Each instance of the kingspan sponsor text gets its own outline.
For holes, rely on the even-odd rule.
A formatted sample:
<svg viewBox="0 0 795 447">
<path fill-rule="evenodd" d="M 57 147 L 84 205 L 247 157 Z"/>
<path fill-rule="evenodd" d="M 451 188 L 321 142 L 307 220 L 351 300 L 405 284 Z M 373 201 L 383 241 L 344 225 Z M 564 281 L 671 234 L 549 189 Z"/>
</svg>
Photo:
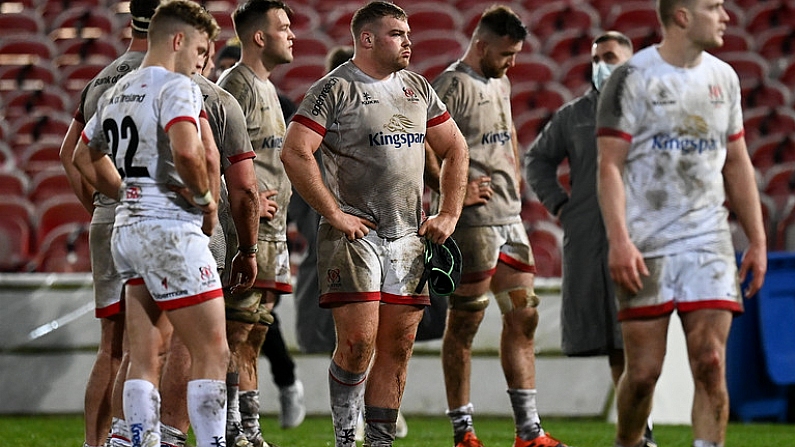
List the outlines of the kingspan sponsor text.
<svg viewBox="0 0 795 447">
<path fill-rule="evenodd" d="M 708 151 L 713 151 L 718 149 L 718 142 L 714 139 L 710 139 L 686 137 L 672 137 L 667 134 L 658 134 L 653 137 L 653 144 L 652 148 L 655 150 L 674 151 L 678 150 L 684 153 L 698 152 L 699 154 Z"/>
<path fill-rule="evenodd" d="M 392 146 L 398 149 L 405 145 L 405 146 L 410 147 L 414 144 L 424 144 L 425 137 L 425 133 L 404 133 L 386 134 L 383 132 L 379 132 L 374 134 L 369 134 L 369 138 L 370 146 Z"/>
</svg>

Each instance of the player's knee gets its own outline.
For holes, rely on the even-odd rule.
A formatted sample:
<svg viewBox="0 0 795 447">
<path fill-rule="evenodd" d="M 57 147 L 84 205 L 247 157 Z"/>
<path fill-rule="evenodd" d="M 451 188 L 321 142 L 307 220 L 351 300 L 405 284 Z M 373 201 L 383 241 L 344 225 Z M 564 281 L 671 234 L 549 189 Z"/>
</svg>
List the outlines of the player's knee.
<svg viewBox="0 0 795 447">
<path fill-rule="evenodd" d="M 696 381 L 708 384 L 719 382 L 722 375 L 723 367 L 723 362 L 722 357 L 716 349 L 707 349 L 696 356 L 692 363 L 693 376 Z"/>
<path fill-rule="evenodd" d="M 653 393 L 657 382 L 661 373 L 661 367 L 657 367 L 656 365 L 642 365 L 631 367 L 625 370 L 624 373 L 631 389 L 638 395 L 648 395 Z"/>
<path fill-rule="evenodd" d="M 489 303 L 489 299 L 487 295 L 469 296 L 462 296 L 453 294 L 448 297 L 449 303 L 449 308 L 455 310 L 471 312 L 478 312 L 486 309 Z"/>
<path fill-rule="evenodd" d="M 540 302 L 532 287 L 519 287 L 517 288 L 511 289 L 499 292 L 495 294 L 495 298 L 500 308 L 501 313 L 505 315 L 515 310 L 531 308 L 537 307 Z"/>
</svg>

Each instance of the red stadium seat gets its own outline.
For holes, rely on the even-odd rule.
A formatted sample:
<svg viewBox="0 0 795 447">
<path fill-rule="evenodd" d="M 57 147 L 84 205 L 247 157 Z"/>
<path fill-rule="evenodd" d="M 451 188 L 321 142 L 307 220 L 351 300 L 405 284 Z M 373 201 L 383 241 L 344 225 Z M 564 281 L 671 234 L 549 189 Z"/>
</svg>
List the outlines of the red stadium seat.
<svg viewBox="0 0 795 447">
<path fill-rule="evenodd" d="M 754 109 L 750 109 L 744 112 L 744 126 L 747 140 L 751 140 L 773 134 L 787 133 L 791 133 L 795 132 L 795 113 L 790 108 L 786 107 L 771 108 L 769 107 L 759 107 Z"/>
<path fill-rule="evenodd" d="M 517 135 L 519 142 L 521 148 L 529 146 L 537 136 L 552 116 L 552 113 L 544 109 L 538 110 L 530 110 L 514 116 L 514 123 L 517 130 Z"/>
<path fill-rule="evenodd" d="M 16 163 L 17 165 L 16 155 L 12 151 L 9 145 L 4 141 L 0 137 L 0 172 L 7 171 L 12 171 L 16 170 Z"/>
<path fill-rule="evenodd" d="M 0 216 L 7 216 L 9 215 L 18 217 L 25 221 L 29 226 L 33 226 L 35 222 L 35 207 L 26 197 L 11 195 L 0 195 Z"/>
<path fill-rule="evenodd" d="M 531 82 L 516 83 L 512 87 L 511 103 L 512 107 L 512 115 L 517 116 L 529 110 L 546 110 L 549 112 L 553 112 L 573 98 L 570 93 L 563 85 L 553 81 L 543 83 Z"/>
<path fill-rule="evenodd" d="M 549 212 L 539 200 L 524 200 L 522 203 L 522 208 L 521 215 L 525 228 L 532 228 L 542 221 L 551 222 L 555 222 L 556 218 L 549 213 Z"/>
<path fill-rule="evenodd" d="M 0 171 L 0 195 L 5 196 L 27 197 L 30 186 L 30 180 L 25 174 L 18 171 Z"/>
<path fill-rule="evenodd" d="M 540 54 L 520 54 L 517 58 L 513 67 L 509 69 L 507 74 L 513 83 L 532 81 L 539 82 L 549 82 L 558 79 L 559 70 L 556 62 L 548 57 Z"/>
<path fill-rule="evenodd" d="M 314 8 L 308 7 L 294 7 L 297 5 L 292 5 L 291 8 L 293 12 L 292 16 L 290 18 L 291 28 L 296 35 L 297 33 L 297 39 L 301 37 L 306 33 L 310 33 L 318 30 L 322 21 L 320 15 L 316 12 Z M 228 11 L 235 10 L 233 8 Z"/>
<path fill-rule="evenodd" d="M 431 81 L 432 81 L 441 73 L 454 62 L 458 59 L 447 55 L 436 56 L 425 60 L 417 62 L 415 66 L 413 61 L 410 69 L 415 70 Z"/>
<path fill-rule="evenodd" d="M 772 107 L 787 106 L 791 104 L 792 100 L 792 96 L 789 89 L 781 83 L 775 80 L 769 79 L 761 79 L 757 80 L 751 80 L 741 83 L 741 93 L 743 109 L 751 109 L 757 107 Z"/>
<path fill-rule="evenodd" d="M 636 1 L 616 2 L 616 6 L 605 19 L 604 24 L 605 29 L 617 30 L 622 32 L 626 32 L 631 29 L 646 28 L 654 29 L 659 28 L 659 23 L 655 6 L 653 2 L 634 0 Z"/>
<path fill-rule="evenodd" d="M 589 89 L 592 84 L 591 78 L 592 66 L 592 60 L 590 52 L 574 57 L 563 63 L 560 67 L 560 79 L 561 84 L 571 91 L 573 96 L 579 96 Z"/>
<path fill-rule="evenodd" d="M 26 147 L 21 154 L 18 164 L 21 169 L 34 180 L 35 187 L 35 177 L 41 172 L 54 170 L 63 175 L 64 173 L 59 154 L 60 150 L 60 144 L 57 140 L 49 139 L 50 140 L 41 141 L 34 143 Z"/>
<path fill-rule="evenodd" d="M 89 224 L 91 219 L 90 215 L 76 197 L 71 191 L 66 191 L 62 194 L 53 196 L 36 206 L 36 235 L 37 247 L 41 247 L 41 245 L 46 239 L 49 233 L 59 226 L 68 223 L 72 223 Z"/>
<path fill-rule="evenodd" d="M 217 11 L 211 13 L 216 20 L 221 29 L 220 33 L 217 39 L 220 42 L 224 42 L 236 36 L 234 29 L 234 25 L 233 21 L 231 17 L 231 11 Z"/>
<path fill-rule="evenodd" d="M 20 35 L 30 35 L 43 34 L 46 29 L 45 23 L 41 18 L 37 16 L 36 11 L 32 9 L 26 9 L 19 12 L 3 12 L 0 16 L 0 38 L 9 36 Z"/>
<path fill-rule="evenodd" d="M 536 276 L 541 277 L 558 277 L 562 276 L 562 245 L 559 241 L 559 238 L 552 232 L 546 229 L 540 228 L 534 228 L 527 232 L 535 260 Z"/>
<path fill-rule="evenodd" d="M 39 10 L 50 29 L 55 28 L 55 23 L 59 16 L 63 13 L 70 10 L 83 10 L 94 11 L 106 8 L 106 0 L 40 0 Z"/>
<path fill-rule="evenodd" d="M 722 54 L 721 58 L 732 66 L 737 73 L 741 81 L 745 81 L 749 79 L 763 79 L 768 77 L 769 69 L 768 62 L 758 54 L 747 52 L 728 52 Z"/>
<path fill-rule="evenodd" d="M 723 40 L 723 46 L 709 50 L 710 53 L 720 56 L 721 54 L 733 52 L 744 52 L 751 51 L 754 47 L 754 38 L 742 28 L 731 26 L 724 31 Z"/>
<path fill-rule="evenodd" d="M 592 44 L 596 36 L 593 30 L 567 29 L 553 34 L 547 39 L 543 45 L 543 53 L 547 55 L 560 65 L 574 57 L 585 55 L 590 55 Z"/>
<path fill-rule="evenodd" d="M 285 66 L 272 81 L 281 91 L 290 92 L 298 88 L 302 88 L 306 90 L 316 81 L 326 74 L 325 63 L 325 58 L 318 56 L 313 57 L 307 57 L 295 60 L 291 63 Z"/>
<path fill-rule="evenodd" d="M 757 140 L 752 147 L 749 147 L 752 163 L 762 174 L 766 173 L 773 166 L 785 163 L 795 162 L 795 138 L 790 134 L 785 133 L 771 135 Z"/>
<path fill-rule="evenodd" d="M 41 61 L 47 61 L 53 58 L 57 53 L 54 43 L 43 35 L 35 34 L 30 35 L 7 37 L 0 40 L 0 66 L 13 65 L 22 65 L 35 64 Z"/>
<path fill-rule="evenodd" d="M 543 40 L 557 32 L 570 29 L 586 30 L 599 27 L 600 19 L 598 12 L 586 3 L 566 1 L 545 2 L 547 3 L 528 2 L 528 8 L 533 4 L 528 22 L 531 30 L 534 35 Z"/>
<path fill-rule="evenodd" d="M 765 175 L 763 192 L 775 199 L 778 197 L 790 195 L 795 193 L 795 163 L 787 163 L 771 167 Z"/>
<path fill-rule="evenodd" d="M 120 44 L 112 40 L 100 39 L 93 38 L 89 39 L 79 38 L 73 38 L 69 39 L 64 39 L 56 42 L 61 54 L 54 59 L 54 63 L 58 66 L 84 64 L 99 64 L 106 65 L 113 61 L 125 51 Z"/>
<path fill-rule="evenodd" d="M 38 272 L 62 273 L 81 272 L 91 272 L 88 224 L 74 223 L 67 223 L 56 226 L 39 245 L 36 256 L 30 263 L 27 269 Z"/>
<path fill-rule="evenodd" d="M 109 10 L 105 8 L 91 8 L 83 6 L 71 6 L 57 15 L 54 19 L 51 26 L 50 38 L 55 41 L 60 39 L 83 38 L 101 38 L 114 35 L 118 28 L 115 15 Z"/>
<path fill-rule="evenodd" d="M 54 141 L 61 141 L 66 134 L 72 117 L 66 114 L 52 113 L 51 114 L 26 116 L 15 121 L 12 127 L 11 132 L 14 136 L 10 143 L 14 152 L 20 154 L 28 146 L 36 142 L 53 140 Z"/>
<path fill-rule="evenodd" d="M 757 42 L 758 54 L 768 60 L 774 60 L 792 55 L 795 48 L 795 26 L 787 24 L 768 29 L 759 33 L 756 38 Z"/>
<path fill-rule="evenodd" d="M 795 89 L 795 57 L 790 57 L 787 61 L 782 64 L 781 71 L 779 75 L 778 80 L 791 89 Z"/>
<path fill-rule="evenodd" d="M 439 31 L 412 32 L 410 39 L 412 43 L 411 47 L 412 53 L 412 60 L 419 61 L 434 57 L 443 56 L 447 56 L 453 59 L 461 58 L 468 44 L 467 38 L 460 32 L 448 30 L 441 30 Z"/>
<path fill-rule="evenodd" d="M 791 28 L 795 25 L 795 7 L 787 1 L 760 1 L 754 6 L 748 9 L 745 29 L 752 35 L 756 35 L 768 29 L 780 26 L 787 26 Z"/>
<path fill-rule="evenodd" d="M 661 31 L 657 28 L 649 28 L 644 27 L 627 30 L 625 33 L 632 43 L 635 51 L 637 51 L 660 42 L 662 38 Z"/>
<path fill-rule="evenodd" d="M 25 115 L 36 114 L 61 113 L 71 112 L 71 108 L 72 100 L 56 85 L 51 84 L 46 86 L 41 90 L 27 90 L 8 92 L 5 108 L 6 116 L 9 120 L 14 120 Z"/>
<path fill-rule="evenodd" d="M 61 83 L 62 88 L 68 93 L 74 95 L 79 95 L 88 82 L 92 80 L 106 65 L 104 64 L 79 64 L 77 65 L 67 66 L 63 67 L 63 75 Z"/>
<path fill-rule="evenodd" d="M 295 58 L 316 57 L 326 57 L 331 48 L 329 45 L 330 39 L 329 37 L 324 35 L 320 32 L 308 33 L 304 35 L 297 36 L 293 43 L 293 54 Z"/>
<path fill-rule="evenodd" d="M 422 32 L 448 30 L 449 31 L 460 32 L 463 26 L 464 20 L 460 12 L 451 5 L 444 3 L 438 3 L 424 1 L 412 4 L 408 4 L 403 6 L 409 17 L 409 24 L 413 34 Z"/>
<path fill-rule="evenodd" d="M 14 216 L 10 216 L 0 215 L 0 271 L 5 272 L 15 272 L 23 270 L 31 258 L 30 241 L 30 228 L 28 224 L 18 217 Z"/>
<path fill-rule="evenodd" d="M 60 85 L 60 76 L 54 66 L 50 61 L 42 61 L 27 65 L 13 65 L 3 66 L 0 63 L 0 93 L 11 92 L 15 92 L 20 90 L 35 91 L 43 90 L 47 86 L 56 85 Z"/>
<path fill-rule="evenodd" d="M 350 27 L 350 23 L 355 10 L 359 8 L 360 4 L 348 3 L 344 3 L 331 10 L 325 18 L 324 23 L 325 27 L 324 31 L 332 40 L 334 44 L 343 45 L 353 45 Z"/>
</svg>

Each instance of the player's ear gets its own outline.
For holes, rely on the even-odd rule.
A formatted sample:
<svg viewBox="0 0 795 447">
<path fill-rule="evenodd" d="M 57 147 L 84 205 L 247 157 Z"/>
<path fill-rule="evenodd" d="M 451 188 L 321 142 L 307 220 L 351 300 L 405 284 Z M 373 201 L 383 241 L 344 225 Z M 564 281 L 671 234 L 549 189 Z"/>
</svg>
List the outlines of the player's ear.
<svg viewBox="0 0 795 447">
<path fill-rule="evenodd" d="M 685 29 L 690 21 L 690 12 L 685 7 L 680 7 L 675 10 L 673 16 L 673 22 L 676 26 L 680 28 Z"/>
<path fill-rule="evenodd" d="M 173 35 L 172 40 L 172 46 L 174 51 L 178 51 L 182 45 L 185 39 L 185 34 L 182 32 L 178 32 Z"/>
<path fill-rule="evenodd" d="M 256 30 L 253 35 L 252 38 L 255 44 L 260 47 L 264 47 L 265 46 L 265 42 L 264 33 L 260 30 Z"/>
<path fill-rule="evenodd" d="M 369 32 L 365 31 L 360 34 L 360 45 L 364 48 L 372 48 L 373 45 L 372 42 L 373 35 Z"/>
</svg>

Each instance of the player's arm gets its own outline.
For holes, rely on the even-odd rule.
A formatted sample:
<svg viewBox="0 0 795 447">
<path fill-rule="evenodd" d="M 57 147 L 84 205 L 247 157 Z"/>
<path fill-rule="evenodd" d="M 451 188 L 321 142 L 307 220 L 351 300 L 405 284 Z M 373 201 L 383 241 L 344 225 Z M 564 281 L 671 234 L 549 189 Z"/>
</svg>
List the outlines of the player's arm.
<svg viewBox="0 0 795 447">
<path fill-rule="evenodd" d="M 238 238 L 239 249 L 232 260 L 231 267 L 231 282 L 232 292 L 237 293 L 248 289 L 254 285 L 257 271 L 256 254 L 247 250 L 257 245 L 258 226 L 260 214 L 259 209 L 258 186 L 252 157 L 234 163 L 227 167 L 224 174 L 227 186 L 230 212 Z"/>
<path fill-rule="evenodd" d="M 345 213 L 340 208 L 335 199 L 323 182 L 319 167 L 314 157 L 314 153 L 319 147 L 322 141 L 322 136 L 305 125 L 292 120 L 287 129 L 282 147 L 281 158 L 286 172 L 294 188 L 304 199 L 311 206 L 335 228 L 341 231 L 351 240 L 364 237 L 375 224 L 365 219 Z"/>
<path fill-rule="evenodd" d="M 629 237 L 626 222 L 626 197 L 622 175 L 630 144 L 627 140 L 618 137 L 608 136 L 599 136 L 597 140 L 598 150 L 598 198 L 606 229 L 609 246 L 609 264 L 611 275 L 616 283 L 633 293 L 637 292 L 643 287 L 640 276 L 649 274 L 641 254 Z"/>
<path fill-rule="evenodd" d="M 520 155 L 519 144 L 517 132 L 515 125 L 511 122 L 511 143 L 513 151 L 514 159 L 515 176 L 517 184 L 515 185 L 518 195 L 521 195 L 522 185 L 522 181 Z"/>
<path fill-rule="evenodd" d="M 88 146 L 85 138 L 81 138 L 74 151 L 72 159 L 72 164 L 79 172 L 82 178 L 98 191 L 108 197 L 118 200 L 122 184 L 122 180 L 117 170 L 112 161 L 105 153 Z"/>
<path fill-rule="evenodd" d="M 220 152 L 213 137 L 212 129 L 207 118 L 203 114 L 199 120 L 201 128 L 201 140 L 205 153 L 206 165 L 209 187 L 216 202 L 219 200 L 220 192 L 220 177 L 221 173 L 220 158 Z"/>
<path fill-rule="evenodd" d="M 728 201 L 747 237 L 750 244 L 742 259 L 739 274 L 742 281 L 750 271 L 753 277 L 746 291 L 746 296 L 752 296 L 762 287 L 767 267 L 766 244 L 766 236 L 763 223 L 759 194 L 756 185 L 753 167 L 748 154 L 744 137 L 727 143 L 727 155 L 723 171 L 724 183 Z"/>
<path fill-rule="evenodd" d="M 425 221 L 419 229 L 419 234 L 438 244 L 444 243 L 454 230 L 462 209 L 467 184 L 469 161 L 467 143 L 453 119 L 448 119 L 443 122 L 427 128 L 426 133 L 426 139 L 435 154 L 442 160 L 439 177 L 440 189 L 439 212 Z"/>
<path fill-rule="evenodd" d="M 64 168 L 67 178 L 72 189 L 79 200 L 89 213 L 93 213 L 94 208 L 93 201 L 93 196 L 95 189 L 81 176 L 80 171 L 73 165 L 73 156 L 82 131 L 84 127 L 82 123 L 72 119 L 61 146 L 59 154 L 60 160 Z"/>
<path fill-rule="evenodd" d="M 192 195 L 192 202 L 206 214 L 215 214 L 217 203 L 213 195 L 207 170 L 207 158 L 205 149 L 200 139 L 197 130 L 198 123 L 186 120 L 173 122 L 168 128 L 167 132 L 170 142 L 175 167 L 180 177 Z"/>
</svg>

